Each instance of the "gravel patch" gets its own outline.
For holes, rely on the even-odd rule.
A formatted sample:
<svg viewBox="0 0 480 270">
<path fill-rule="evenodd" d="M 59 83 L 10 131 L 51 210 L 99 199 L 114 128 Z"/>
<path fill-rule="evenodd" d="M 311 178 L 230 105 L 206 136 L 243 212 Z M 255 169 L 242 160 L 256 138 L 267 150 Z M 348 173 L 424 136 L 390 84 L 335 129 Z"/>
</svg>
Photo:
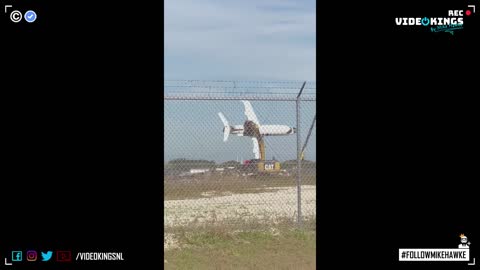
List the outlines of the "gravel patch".
<svg viewBox="0 0 480 270">
<path fill-rule="evenodd" d="M 275 223 L 281 219 L 287 218 L 291 219 L 295 218 L 297 207 L 297 191 L 296 187 L 277 187 L 273 188 L 268 188 L 266 192 L 237 194 L 229 193 L 222 193 L 218 194 L 213 191 L 203 194 L 206 198 L 175 200 L 168 200 L 164 201 L 164 226 L 169 227 L 182 226 L 216 222 L 225 222 L 242 220 L 246 221 L 253 220 L 269 221 Z M 308 219 L 316 216 L 316 186 L 312 185 L 302 185 L 302 216 Z"/>
<path fill-rule="evenodd" d="M 170 233 L 164 233 L 164 250 L 167 250 L 175 248 L 179 248 L 179 245 L 177 239 L 176 239 L 174 234 Z"/>
</svg>

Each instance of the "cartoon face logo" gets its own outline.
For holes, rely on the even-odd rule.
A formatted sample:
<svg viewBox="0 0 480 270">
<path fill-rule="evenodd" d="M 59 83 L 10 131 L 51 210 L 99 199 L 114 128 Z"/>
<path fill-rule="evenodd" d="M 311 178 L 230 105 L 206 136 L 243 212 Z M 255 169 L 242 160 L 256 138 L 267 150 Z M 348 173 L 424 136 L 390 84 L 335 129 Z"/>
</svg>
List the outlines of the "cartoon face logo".
<svg viewBox="0 0 480 270">
<path fill-rule="evenodd" d="M 461 234 L 460 237 L 461 238 L 460 242 L 461 242 L 458 247 L 459 248 L 467 248 L 468 250 L 470 243 L 469 241 L 468 243 L 468 238 L 463 234 Z"/>
</svg>

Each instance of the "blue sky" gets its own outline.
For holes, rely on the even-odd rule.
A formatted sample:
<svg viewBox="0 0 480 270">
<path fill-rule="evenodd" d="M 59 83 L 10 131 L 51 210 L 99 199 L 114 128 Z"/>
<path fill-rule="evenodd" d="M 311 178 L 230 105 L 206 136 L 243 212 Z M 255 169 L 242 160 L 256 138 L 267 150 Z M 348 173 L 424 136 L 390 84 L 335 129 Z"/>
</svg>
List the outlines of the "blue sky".
<svg viewBox="0 0 480 270">
<path fill-rule="evenodd" d="M 316 66 L 315 1 L 309 0 L 292 1 L 288 0 L 236 0 L 165 0 L 165 51 L 164 74 L 166 80 L 224 80 L 315 81 Z M 222 124 L 216 113 L 222 111 L 232 124 L 242 124 L 245 119 L 242 102 L 238 101 L 219 102 L 215 101 L 165 101 L 165 153 L 164 158 L 168 160 L 179 157 L 214 160 L 218 162 L 240 158 L 248 159 L 253 158 L 251 138 L 231 136 L 227 143 L 223 143 Z M 295 126 L 295 102 L 269 102 L 251 101 L 261 124 L 285 124 L 291 126 Z M 274 156 L 280 160 L 295 159 L 295 135 L 291 136 L 267 138 L 267 158 Z M 314 116 L 315 102 L 305 102 L 302 125 L 304 138 Z M 314 134 L 305 158 L 312 160 L 316 159 Z"/>
<path fill-rule="evenodd" d="M 164 70 L 166 79 L 231 80 L 299 80 L 315 81 L 316 65 L 315 61 L 316 55 L 316 27 L 315 0 L 207 0 L 165 0 L 165 54 Z"/>
</svg>

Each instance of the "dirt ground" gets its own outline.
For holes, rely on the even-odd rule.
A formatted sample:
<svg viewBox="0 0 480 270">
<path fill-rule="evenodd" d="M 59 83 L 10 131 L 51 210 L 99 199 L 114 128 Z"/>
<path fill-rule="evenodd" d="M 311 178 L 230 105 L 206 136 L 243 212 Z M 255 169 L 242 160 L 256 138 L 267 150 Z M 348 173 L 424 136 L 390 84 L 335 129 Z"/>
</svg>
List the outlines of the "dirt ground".
<svg viewBox="0 0 480 270">
<path fill-rule="evenodd" d="M 239 220 L 257 220 L 268 221 L 274 223 L 283 218 L 294 219 L 297 214 L 297 191 L 296 187 L 272 187 L 266 189 L 267 192 L 234 194 L 227 192 L 217 193 L 213 191 L 203 193 L 204 198 L 177 200 L 168 200 L 164 201 L 164 224 L 165 228 L 179 226 L 185 226 L 195 224 L 210 223 L 235 222 Z M 316 186 L 312 185 L 302 185 L 302 216 L 307 218 L 316 216 Z"/>
</svg>

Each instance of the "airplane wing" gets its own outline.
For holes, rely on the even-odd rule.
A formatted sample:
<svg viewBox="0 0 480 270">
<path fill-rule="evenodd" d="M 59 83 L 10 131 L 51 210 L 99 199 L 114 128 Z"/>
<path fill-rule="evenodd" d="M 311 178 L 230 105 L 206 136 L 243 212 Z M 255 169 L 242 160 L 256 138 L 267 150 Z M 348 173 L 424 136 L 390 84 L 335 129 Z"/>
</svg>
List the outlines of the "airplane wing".
<svg viewBox="0 0 480 270">
<path fill-rule="evenodd" d="M 252 137 L 253 147 L 253 152 L 255 156 L 255 159 L 260 159 L 259 145 L 258 141 L 256 137 Z"/>
<path fill-rule="evenodd" d="M 260 126 L 260 124 L 256 116 L 252 106 L 249 101 L 246 101 L 242 100 L 243 105 L 244 103 L 245 110 L 245 114 L 248 120 L 253 122 L 258 126 Z M 257 143 L 258 145 L 258 142 Z"/>
</svg>

